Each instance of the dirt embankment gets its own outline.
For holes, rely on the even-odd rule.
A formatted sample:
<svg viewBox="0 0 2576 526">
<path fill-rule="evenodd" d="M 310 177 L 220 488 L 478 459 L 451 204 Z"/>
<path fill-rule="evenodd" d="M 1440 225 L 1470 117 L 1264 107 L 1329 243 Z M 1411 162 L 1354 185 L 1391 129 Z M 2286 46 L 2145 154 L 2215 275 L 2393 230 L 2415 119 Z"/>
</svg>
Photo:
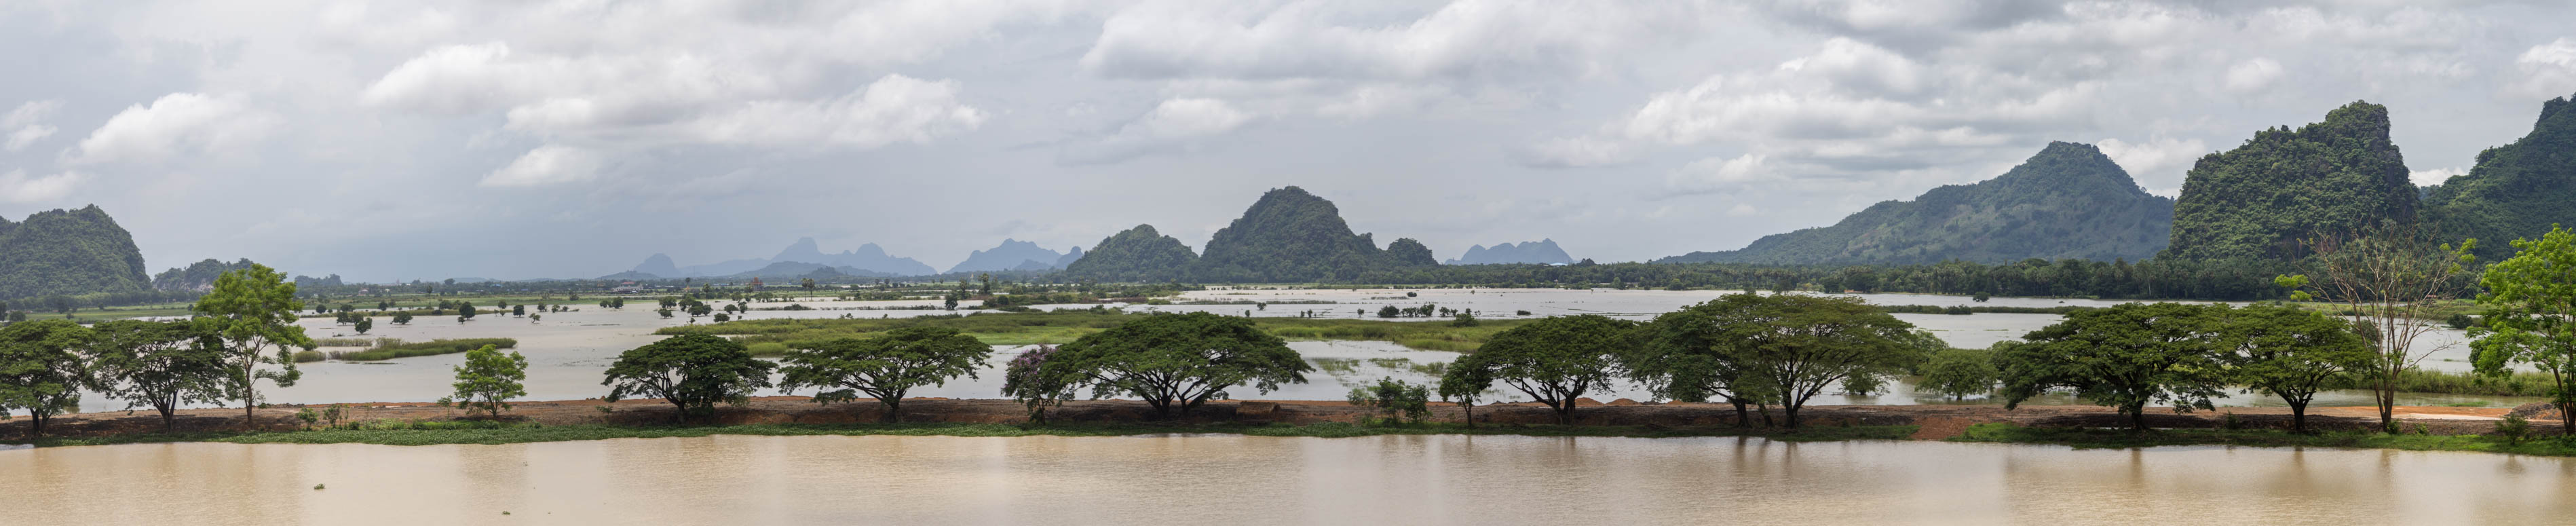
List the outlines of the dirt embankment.
<svg viewBox="0 0 2576 526">
<path fill-rule="evenodd" d="M 1919 425 L 1918 439 L 1939 439 L 1957 435 L 1970 425 L 1995 421 L 2046 427 L 2126 427 L 2127 419 L 2105 408 L 2092 406 L 2026 406 L 2013 411 L 1990 405 L 1919 405 L 1911 406 L 1810 406 L 1799 417 L 1809 426 L 1876 425 Z M 517 402 L 507 418 L 549 425 L 659 425 L 671 422 L 675 408 L 658 400 L 629 400 L 611 404 L 600 400 Z M 1602 405 L 1585 400 L 1574 413 L 1576 425 L 1695 427 L 1738 424 L 1736 410 L 1727 404 L 1643 404 L 1622 400 Z M 1214 401 L 1181 420 L 1188 422 L 1245 424 L 1355 422 L 1369 412 L 1339 401 Z M 878 421 L 882 406 L 871 401 L 822 405 L 803 397 L 763 397 L 742 406 L 720 406 L 716 421 L 723 424 L 776 423 L 861 423 Z M 1026 420 L 1022 405 L 1008 399 L 906 399 L 901 416 L 905 422 L 1017 423 Z M 2493 422 L 2511 410 L 2501 408 L 2403 407 L 2397 413 L 2409 431 L 2418 426 L 2434 434 L 2473 434 L 2493 431 Z M 2224 426 L 2229 414 L 2243 427 L 2287 428 L 2291 416 L 2285 408 L 2229 408 L 2180 414 L 2151 408 L 2147 424 L 2162 428 L 2211 428 Z M 98 436 L 161 431 L 162 423 L 155 412 L 118 412 L 59 415 L 46 430 L 52 436 Z M 1118 423 L 1155 421 L 1151 407 L 1135 400 L 1072 401 L 1050 412 L 1053 421 Z M 375 420 L 429 421 L 456 419 L 463 412 L 426 403 L 343 404 L 343 422 Z M 1475 406 L 1476 422 L 1495 424 L 1553 424 L 1554 411 L 1533 403 Z M 181 432 L 245 430 L 242 410 L 235 408 L 179 411 L 176 428 Z M 2323 429 L 2373 429 L 2377 424 L 2375 407 L 2331 407 L 2311 409 L 2309 425 Z M 305 427 L 294 415 L 300 405 L 256 410 L 259 430 L 293 430 Z M 0 423 L 0 437 L 25 439 L 30 422 L 23 417 Z M 1434 404 L 1433 420 L 1461 423 L 1465 412 L 1456 405 Z M 2534 432 L 2555 434 L 2560 427 L 2555 420 L 2533 420 Z M 1780 422 L 1786 415 L 1773 407 L 1769 421 Z M 1758 425 L 1766 421 L 1758 412 L 1748 418 Z"/>
</svg>

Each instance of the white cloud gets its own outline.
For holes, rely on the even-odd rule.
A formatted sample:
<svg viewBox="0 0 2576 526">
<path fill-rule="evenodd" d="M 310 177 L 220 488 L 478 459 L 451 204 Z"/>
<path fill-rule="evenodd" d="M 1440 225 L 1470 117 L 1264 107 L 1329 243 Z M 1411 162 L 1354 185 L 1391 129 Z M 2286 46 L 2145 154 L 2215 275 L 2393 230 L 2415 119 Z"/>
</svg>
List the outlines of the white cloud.
<svg viewBox="0 0 2576 526">
<path fill-rule="evenodd" d="M 1730 217 L 1749 217 L 1759 215 L 1762 210 L 1747 203 L 1736 203 L 1726 210 L 1726 215 Z"/>
<path fill-rule="evenodd" d="M 2514 61 L 2523 76 L 2520 80 L 2509 85 L 2506 90 L 2509 94 L 2533 98 L 2554 98 L 2576 93 L 2576 39 L 2563 37 L 2546 44 L 2531 47 L 2519 55 Z"/>
<path fill-rule="evenodd" d="M 895 142 L 927 143 L 936 138 L 972 130 L 989 118 L 986 112 L 957 102 L 958 84 L 953 81 L 924 81 L 892 73 L 847 96 L 823 102 L 758 101 L 703 116 L 681 125 L 689 134 L 709 143 L 784 146 L 807 144 L 832 144 L 871 148 Z"/>
<path fill-rule="evenodd" d="M 195 93 L 172 93 L 145 105 L 130 106 L 109 119 L 80 143 L 69 161 L 75 163 L 91 163 L 158 160 L 186 152 L 220 152 L 260 138 L 276 123 L 274 116 L 250 107 L 238 97 L 212 97 Z"/>
<path fill-rule="evenodd" d="M 0 151 L 17 151 L 54 134 L 57 130 L 52 126 L 40 124 L 30 124 L 9 132 L 4 144 L 0 144 Z"/>
<path fill-rule="evenodd" d="M 2228 69 L 2222 82 L 2226 90 L 2237 93 L 2252 93 L 2262 91 L 2272 86 L 2284 76 L 2283 68 L 2280 63 L 2268 58 L 2254 58 L 2239 62 Z"/>
<path fill-rule="evenodd" d="M 1772 165 L 1768 156 L 1760 153 L 1747 153 L 1733 158 L 1713 157 L 1694 161 L 1667 176 L 1667 187 L 1683 193 L 1701 193 L 1731 190 L 1750 183 L 1786 180 L 1780 170 L 1785 167 Z"/>
<path fill-rule="evenodd" d="M 531 150 L 504 167 L 489 174 L 478 183 L 486 187 L 530 187 L 589 181 L 597 178 L 604 162 L 597 153 L 587 149 L 555 145 L 545 145 Z"/>
<path fill-rule="evenodd" d="M 1609 166 L 1628 163 L 1634 159 L 1633 148 L 1621 141 L 1591 136 L 1581 136 L 1547 140 L 1521 148 L 1518 152 L 1519 162 L 1526 166 L 1545 168 L 1567 168 Z"/>
<path fill-rule="evenodd" d="M 49 176 L 29 177 L 20 169 L 0 174 L 0 202 L 19 203 L 39 203 L 62 199 L 87 176 L 76 172 L 65 172 Z"/>
<path fill-rule="evenodd" d="M 2426 186 L 2442 184 L 2453 177 L 2465 174 L 2467 170 L 2456 167 L 2446 167 L 2411 171 L 2409 175 L 2409 181 L 2416 186 Z"/>
<path fill-rule="evenodd" d="M 1267 10 L 1213 3 L 1146 4 L 1123 10 L 1102 23 L 1098 37 L 1079 62 L 1084 68 L 1106 76 L 1128 78 L 1179 78 L 1212 77 L 1263 79 L 1311 78 L 1406 79 L 1441 77 L 1582 75 L 1617 57 L 1618 52 L 1670 38 L 1706 19 L 1701 7 L 1684 3 L 1622 4 L 1612 8 L 1587 3 L 1514 0 L 1460 0 L 1416 18 L 1389 20 L 1326 2 L 1292 1 Z"/>
<path fill-rule="evenodd" d="M 0 128 L 14 128 L 38 123 L 49 117 L 61 108 L 62 102 L 58 100 L 39 100 L 25 102 L 14 108 L 4 116 L 0 116 Z"/>
<path fill-rule="evenodd" d="M 1162 101 L 1152 110 L 1103 137 L 1071 146 L 1059 153 L 1059 161 L 1078 164 L 1114 163 L 1141 156 L 1187 150 L 1202 142 L 1205 138 L 1230 132 L 1250 122 L 1255 116 L 1223 100 L 1202 98 L 1175 98 Z"/>
</svg>

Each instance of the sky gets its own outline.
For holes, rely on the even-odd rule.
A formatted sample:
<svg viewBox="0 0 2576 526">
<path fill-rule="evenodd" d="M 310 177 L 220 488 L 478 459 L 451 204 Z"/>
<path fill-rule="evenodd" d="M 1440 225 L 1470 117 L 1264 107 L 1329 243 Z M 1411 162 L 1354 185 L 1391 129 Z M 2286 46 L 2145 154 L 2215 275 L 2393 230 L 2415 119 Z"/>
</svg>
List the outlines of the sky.
<svg viewBox="0 0 2576 526">
<path fill-rule="evenodd" d="M 2389 105 L 2396 140 L 2420 183 L 2465 172 L 2477 152 L 2526 134 L 2544 100 L 2576 93 L 2576 10 L 2569 2 L 2092 2 L 1921 0 L 1638 1 L 881 1 L 106 2 L 0 0 L 0 147 L 0 216 L 100 204 L 133 233 L 152 269 L 245 257 L 296 273 L 364 280 L 591 277 L 624 270 L 656 252 L 687 265 L 770 255 L 802 236 L 832 253 L 870 243 L 943 269 L 1009 237 L 1061 251 L 1146 223 L 1197 248 L 1267 189 L 1294 184 L 1336 202 L 1355 231 L 1422 240 L 1445 260 L 1474 245 L 1552 238 L 1577 258 L 1624 261 L 1739 247 L 1762 235 L 1829 224 L 1870 204 L 1997 176 L 2054 140 L 2097 144 L 2152 193 L 2175 195 L 2191 162 L 2272 126 L 2299 126 L 2356 99 Z"/>
</svg>

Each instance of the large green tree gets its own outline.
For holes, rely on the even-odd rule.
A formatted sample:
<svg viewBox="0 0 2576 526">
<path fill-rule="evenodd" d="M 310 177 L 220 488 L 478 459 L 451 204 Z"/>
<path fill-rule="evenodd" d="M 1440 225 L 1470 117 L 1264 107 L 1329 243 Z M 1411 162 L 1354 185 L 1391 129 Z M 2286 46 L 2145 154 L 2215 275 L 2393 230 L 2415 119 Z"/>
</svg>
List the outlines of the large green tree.
<svg viewBox="0 0 2576 526">
<path fill-rule="evenodd" d="M 1916 387 L 1922 390 L 1950 397 L 1954 401 L 1973 395 L 1984 395 L 1992 392 L 1999 374 L 1994 365 L 1995 348 L 1983 349 L 1962 349 L 1952 348 L 1935 352 L 1922 369 L 1922 383 Z M 1997 348 L 2009 348 L 2007 342 Z"/>
<path fill-rule="evenodd" d="M 2212 314 L 2213 306 L 2171 303 L 2131 304 L 2071 313 L 2063 321 L 2026 335 L 2027 344 L 2013 347 L 1998 357 L 2007 409 L 2051 389 L 2070 389 L 2083 400 L 2110 407 L 2130 418 L 2135 429 L 2146 430 L 2143 412 L 2148 403 L 2164 403 L 2180 411 L 2215 408 L 2212 401 L 2230 381 L 2218 351 L 2224 340 L 2224 320 Z"/>
<path fill-rule="evenodd" d="M 1693 307 L 1711 317 L 1718 332 L 1710 337 L 1736 355 L 1740 372 L 1776 395 L 1784 410 L 1785 424 L 1793 429 L 1801 424 L 1799 412 L 1805 403 L 1828 388 L 1848 382 L 1866 384 L 1910 368 L 1928 359 L 1928 350 L 1914 343 L 1913 326 L 1855 298 L 1796 295 L 1733 294 Z"/>
<path fill-rule="evenodd" d="M 1732 329 L 1721 324 L 1717 307 L 1702 304 L 1661 315 L 1642 327 L 1640 345 L 1621 355 L 1623 365 L 1631 376 L 1655 396 L 1685 402 L 1703 402 L 1721 400 L 1735 407 L 1738 425 L 1750 425 L 1750 406 L 1771 404 L 1779 399 L 1778 390 L 1765 382 L 1762 377 L 1748 373 L 1747 356 L 1727 333 Z"/>
<path fill-rule="evenodd" d="M 1575 401 L 1590 392 L 1606 390 L 1624 373 L 1621 353 L 1631 345 L 1635 323 L 1594 314 L 1540 319 L 1497 333 L 1476 351 L 1453 362 L 1445 375 L 1463 378 L 1484 377 L 1499 380 L 1553 409 L 1560 424 L 1572 424 Z"/>
<path fill-rule="evenodd" d="M 1047 374 L 1090 387 L 1095 398 L 1122 394 L 1136 396 L 1154 408 L 1158 416 L 1168 416 L 1176 407 L 1184 416 L 1209 399 L 1228 398 L 1227 388 L 1248 384 L 1264 394 L 1286 383 L 1306 383 L 1303 374 L 1313 368 L 1282 340 L 1257 328 L 1250 319 L 1203 313 L 1149 316 L 1080 338 L 1059 348 L 1046 362 Z"/>
<path fill-rule="evenodd" d="M 215 404 L 232 398 L 231 389 L 238 376 L 219 336 L 199 330 L 198 324 L 184 320 L 174 321 L 112 320 L 93 325 L 93 376 L 102 395 L 128 401 L 127 408 L 148 407 L 160 414 L 165 430 L 175 431 L 175 410 L 183 404 L 198 403 Z"/>
<path fill-rule="evenodd" d="M 6 417 L 12 408 L 26 410 L 32 418 L 32 435 L 41 435 L 54 415 L 76 411 L 83 387 L 90 383 L 87 359 L 80 354 L 89 344 L 93 332 L 77 324 L 62 320 L 41 320 L 0 326 L 0 417 Z"/>
<path fill-rule="evenodd" d="M 311 349 L 315 344 L 296 323 L 302 304 L 296 298 L 297 287 L 274 269 L 254 263 L 250 267 L 226 272 L 218 277 L 211 290 L 194 304 L 198 330 L 213 334 L 222 341 L 234 375 L 232 390 L 244 404 L 246 426 L 256 427 L 254 414 L 259 398 L 255 384 L 260 379 L 268 379 L 281 388 L 294 386 L 300 375 L 291 354 L 296 349 Z M 278 369 L 260 370 L 262 364 L 277 365 Z"/>
<path fill-rule="evenodd" d="M 818 404 L 854 400 L 862 393 L 879 401 L 885 407 L 879 419 L 886 422 L 899 421 L 901 401 L 910 389 L 922 386 L 935 386 L 959 376 L 975 378 L 976 372 L 993 353 L 990 346 L 951 327 L 900 327 L 873 338 L 840 338 L 801 345 L 784 356 L 782 388 L 790 391 L 808 387 L 819 389 L 813 398 Z"/>
<path fill-rule="evenodd" d="M 644 396 L 661 398 L 678 408 L 675 420 L 685 422 L 692 416 L 711 416 L 717 402 L 746 403 L 751 392 L 770 386 L 769 373 L 775 365 L 753 357 L 744 345 L 724 337 L 700 334 L 682 334 L 626 351 L 607 369 L 602 385 L 613 387 L 605 399 L 612 402 L 626 398 Z"/>
<path fill-rule="evenodd" d="M 2375 353 L 2353 324 L 2316 312 L 2284 304 L 2266 303 L 2231 309 L 2222 305 L 2203 307 L 2224 318 L 2224 344 L 2218 350 L 2231 368 L 2237 381 L 2251 390 L 2265 392 L 2281 398 L 2293 411 L 2292 430 L 2306 431 L 2307 407 L 2321 390 L 2349 385 L 2353 374 L 2370 368 Z"/>
<path fill-rule="evenodd" d="M 2507 377 L 2515 364 L 2526 365 L 2552 377 L 2551 402 L 2565 413 L 2576 413 L 2576 390 L 2571 390 L 2571 375 L 2576 375 L 2576 233 L 2554 224 L 2539 240 L 2521 239 L 2511 243 L 2519 252 L 2513 257 L 2489 266 L 2479 281 L 2486 291 L 2477 301 L 2486 308 L 2482 327 L 2472 328 L 2473 361 L 2479 373 Z M 2568 435 L 2576 437 L 2576 417 L 2561 418 Z"/>
</svg>

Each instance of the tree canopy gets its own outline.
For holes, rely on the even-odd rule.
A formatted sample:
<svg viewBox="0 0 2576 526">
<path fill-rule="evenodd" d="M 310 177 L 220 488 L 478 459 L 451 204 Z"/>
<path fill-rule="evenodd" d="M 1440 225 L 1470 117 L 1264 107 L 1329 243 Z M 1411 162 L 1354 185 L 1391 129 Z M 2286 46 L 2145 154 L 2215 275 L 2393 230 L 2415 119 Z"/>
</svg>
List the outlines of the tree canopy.
<svg viewBox="0 0 2576 526">
<path fill-rule="evenodd" d="M 678 408 L 677 420 L 685 421 L 694 416 L 711 416 L 717 402 L 745 403 L 752 392 L 770 385 L 769 374 L 774 364 L 753 357 L 744 345 L 724 337 L 700 334 L 681 334 L 626 351 L 607 369 L 602 385 L 613 387 L 605 399 L 612 402 L 625 398 L 646 396 L 661 398 Z"/>
<path fill-rule="evenodd" d="M 127 400 L 127 408 L 148 407 L 160 414 L 166 430 L 175 430 L 175 409 L 184 404 L 214 404 L 233 398 L 232 385 L 238 376 L 219 336 L 200 330 L 198 324 L 187 321 L 110 320 L 93 325 L 93 374 L 101 393 L 111 398 Z"/>
<path fill-rule="evenodd" d="M 1620 354 L 1630 346 L 1635 323 L 1596 315 L 1575 315 L 1536 320 L 1495 334 L 1476 352 L 1458 358 L 1444 375 L 1443 385 L 1460 384 L 1443 390 L 1452 393 L 1466 390 L 1469 378 L 1493 378 L 1554 409 L 1559 423 L 1572 423 L 1575 400 L 1590 392 L 1606 390 L 1625 372 Z"/>
<path fill-rule="evenodd" d="M 259 399 L 255 383 L 260 379 L 268 379 L 280 387 L 292 387 L 301 376 L 291 355 L 294 349 L 311 349 L 314 343 L 296 323 L 302 303 L 296 299 L 296 285 L 285 282 L 282 274 L 263 265 L 254 264 L 248 268 L 229 271 L 218 277 L 210 292 L 194 303 L 196 329 L 211 334 L 223 342 L 235 379 L 231 390 L 243 401 L 246 423 L 251 421 Z M 276 370 L 260 370 L 260 364 L 277 365 Z"/>
<path fill-rule="evenodd" d="M 2110 407 L 2131 418 L 2135 428 L 2145 429 L 2143 410 L 2150 402 L 2170 405 L 2178 411 L 2215 408 L 2211 401 L 2230 381 L 2217 351 L 2224 329 L 2223 319 L 2212 315 L 2213 306 L 2170 303 L 2132 303 L 2068 314 L 2065 320 L 2026 335 L 2027 344 L 2010 347 L 1999 359 L 2008 409 L 2053 388 L 2071 389 L 2082 400 Z"/>
<path fill-rule="evenodd" d="M 783 357 L 784 389 L 817 388 L 813 401 L 823 403 L 855 400 L 862 393 L 879 401 L 885 407 L 880 419 L 892 423 L 900 418 L 900 402 L 911 388 L 937 385 L 961 375 L 972 379 L 992 353 L 990 346 L 953 328 L 913 326 L 896 328 L 874 338 L 840 338 L 802 345 Z"/>
<path fill-rule="evenodd" d="M 507 400 L 527 395 L 524 385 L 528 360 L 518 352 L 503 353 L 491 344 L 465 352 L 464 364 L 453 367 L 455 378 L 453 395 L 438 402 L 442 405 L 455 405 L 463 408 L 469 415 L 480 411 L 487 417 L 496 418 L 511 407 Z"/>
<path fill-rule="evenodd" d="M 0 417 L 6 417 L 12 409 L 26 411 L 32 416 L 32 433 L 40 436 L 54 415 L 77 411 L 82 389 L 90 382 L 87 361 L 80 353 L 91 343 L 91 330 L 61 319 L 11 323 L 0 327 Z"/>
<path fill-rule="evenodd" d="M 2576 284 L 2576 233 L 2555 225 L 2539 239 L 2518 239 L 2511 244 L 2520 251 L 2516 256 L 2488 267 L 2480 281 L 2486 292 L 2477 298 L 2485 310 L 2481 326 L 2471 328 L 2473 361 L 2478 372 L 2495 376 L 2509 376 L 2513 364 L 2525 364 L 2552 378 L 2552 403 L 2566 412 L 2576 413 L 2576 375 L 2576 320 Z M 2576 418 L 2561 418 L 2566 431 L 2576 437 Z"/>
<path fill-rule="evenodd" d="M 1046 359 L 1046 374 L 1072 383 L 1089 386 L 1095 398 L 1122 394 L 1140 397 L 1165 417 L 1177 408 L 1184 416 L 1209 399 L 1229 398 L 1228 388 L 1245 384 L 1265 393 L 1288 383 L 1305 383 L 1304 373 L 1313 369 L 1281 339 L 1257 328 L 1250 319 L 1199 313 L 1148 316 L 1085 336 L 1062 346 Z"/>
</svg>

